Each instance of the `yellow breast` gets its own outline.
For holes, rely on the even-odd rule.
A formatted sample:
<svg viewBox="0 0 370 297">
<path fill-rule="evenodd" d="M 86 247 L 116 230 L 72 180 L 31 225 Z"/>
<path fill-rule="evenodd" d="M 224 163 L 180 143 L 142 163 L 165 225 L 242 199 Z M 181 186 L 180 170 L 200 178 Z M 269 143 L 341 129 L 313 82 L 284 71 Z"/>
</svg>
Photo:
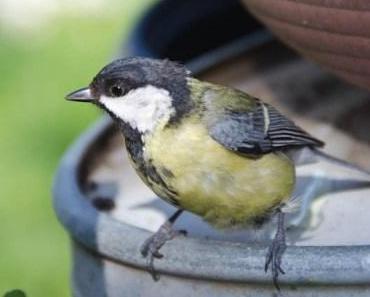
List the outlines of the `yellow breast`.
<svg viewBox="0 0 370 297">
<path fill-rule="evenodd" d="M 285 201 L 289 199 L 295 182 L 295 171 L 292 162 L 284 155 L 280 153 L 270 153 L 258 158 L 247 157 L 228 150 L 211 138 L 203 124 L 194 120 L 188 119 L 176 128 L 158 128 L 152 136 L 146 138 L 145 153 L 145 158 L 150 159 L 167 185 L 176 191 L 178 202 L 184 209 L 199 215 L 212 224 L 221 227 L 225 227 L 249 223 L 255 219 L 265 215 Z"/>
</svg>

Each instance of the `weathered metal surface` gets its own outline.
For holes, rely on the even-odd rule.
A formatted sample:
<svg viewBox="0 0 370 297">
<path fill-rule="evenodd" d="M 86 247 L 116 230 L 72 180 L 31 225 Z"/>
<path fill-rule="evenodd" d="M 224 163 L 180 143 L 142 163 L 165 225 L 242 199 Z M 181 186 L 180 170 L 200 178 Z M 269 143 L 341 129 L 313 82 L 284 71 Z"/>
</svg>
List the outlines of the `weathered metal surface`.
<svg viewBox="0 0 370 297">
<path fill-rule="evenodd" d="M 217 296 L 274 296 L 275 290 L 271 283 L 271 276 L 263 271 L 264 258 L 272 224 L 258 232 L 252 231 L 221 233 L 213 229 L 194 216 L 187 214 L 181 218 L 177 226 L 189 230 L 188 238 L 177 238 L 162 248 L 166 258 L 154 263 L 163 276 L 158 283 L 154 283 L 145 270 L 146 262 L 139 253 L 140 245 L 171 211 L 171 207 L 158 199 L 142 184 L 129 166 L 123 150 L 121 137 L 112 129 L 109 120 L 105 119 L 87 132 L 72 146 L 63 159 L 56 178 L 54 192 L 54 202 L 57 215 L 75 241 L 73 248 L 73 289 L 75 297 L 90 296 Z M 300 176 L 297 190 L 303 197 L 302 207 L 298 214 L 290 216 L 289 245 L 283 259 L 286 274 L 281 277 L 283 296 L 370 296 L 370 238 L 368 234 L 370 202 L 368 202 L 369 190 L 363 188 L 367 181 L 365 177 L 335 166 L 320 165 L 304 166 L 297 172 Z M 326 139 L 328 143 L 328 150 L 336 155 L 369 166 L 368 133 L 364 133 L 370 126 L 370 119 L 363 115 L 368 103 L 367 93 L 349 87 L 305 61 L 298 60 L 275 44 L 265 47 L 222 65 L 203 75 L 208 80 L 221 82 L 243 89 L 276 105 L 314 135 Z M 88 185 L 92 180 L 96 183 L 94 194 L 101 188 L 104 195 L 111 195 L 115 202 L 115 208 L 109 212 L 97 211 L 91 204 L 92 195 Z"/>
<path fill-rule="evenodd" d="M 128 296 L 143 297 L 153 296 L 170 297 L 176 296 L 181 297 L 228 297 L 253 297 L 257 296 L 266 297 L 280 296 L 289 297 L 297 296 L 304 297 L 364 297 L 370 295 L 370 287 L 357 284 L 348 284 L 338 283 L 334 286 L 320 283 L 313 283 L 304 285 L 292 284 L 284 287 L 281 295 L 277 294 L 268 284 L 256 282 L 248 282 L 243 279 L 238 281 L 228 279 L 227 274 L 229 270 L 230 260 L 223 269 L 225 278 L 212 279 L 208 277 L 198 277 L 192 273 L 188 275 L 162 274 L 160 282 L 153 282 L 150 276 L 144 271 L 128 265 L 124 265 L 95 255 L 79 245 L 74 243 L 73 255 L 74 265 L 73 285 L 75 297 L 97 296 L 102 297 L 124 297 Z M 223 253 L 214 259 L 205 258 L 199 258 L 199 254 L 194 253 L 193 260 L 199 262 L 192 270 L 202 269 L 204 264 L 208 267 L 215 267 L 217 272 L 220 272 L 223 262 L 221 258 L 226 255 Z M 235 256 L 234 266 L 240 254 L 227 256 L 230 258 Z M 336 257 L 343 255 L 334 253 L 332 266 Z M 303 260 L 299 264 L 311 265 Z M 247 248 L 245 258 L 249 259 Z M 241 272 L 245 270 L 245 266 L 240 267 Z M 178 256 L 182 257 L 182 254 L 172 255 L 173 257 Z M 336 271 L 325 271 L 325 273 L 332 273 Z M 242 261 L 238 266 L 246 263 Z M 340 268 L 349 268 L 342 265 Z"/>
</svg>

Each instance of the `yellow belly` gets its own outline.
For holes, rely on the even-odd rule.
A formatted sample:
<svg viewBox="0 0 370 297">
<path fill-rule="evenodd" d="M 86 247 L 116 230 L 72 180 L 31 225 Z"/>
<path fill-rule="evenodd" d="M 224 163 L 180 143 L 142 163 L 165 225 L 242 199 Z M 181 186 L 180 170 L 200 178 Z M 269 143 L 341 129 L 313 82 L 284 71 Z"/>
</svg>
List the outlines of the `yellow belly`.
<svg viewBox="0 0 370 297">
<path fill-rule="evenodd" d="M 202 217 L 210 223 L 218 227 L 228 227 L 234 225 L 248 224 L 255 219 L 265 215 L 288 199 L 289 199 L 294 186 L 295 178 L 295 171 L 292 162 L 284 155 L 280 153 L 270 153 L 258 158 L 249 158 L 228 150 L 211 138 L 202 124 L 189 121 L 176 129 L 158 129 L 152 137 L 146 139 L 145 157 L 151 160 L 166 184 L 176 191 L 178 201 L 181 207 Z"/>
</svg>

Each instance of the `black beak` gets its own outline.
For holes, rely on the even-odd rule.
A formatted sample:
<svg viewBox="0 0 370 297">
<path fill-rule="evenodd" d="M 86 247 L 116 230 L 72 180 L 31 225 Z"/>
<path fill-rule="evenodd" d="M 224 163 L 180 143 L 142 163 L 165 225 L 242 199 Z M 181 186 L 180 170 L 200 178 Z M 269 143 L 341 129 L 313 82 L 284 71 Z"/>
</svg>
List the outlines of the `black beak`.
<svg viewBox="0 0 370 297">
<path fill-rule="evenodd" d="M 86 102 L 91 102 L 96 100 L 93 95 L 92 95 L 90 90 L 87 86 L 87 88 L 83 88 L 73 92 L 69 94 L 65 97 L 66 99 L 71 101 Z"/>
</svg>

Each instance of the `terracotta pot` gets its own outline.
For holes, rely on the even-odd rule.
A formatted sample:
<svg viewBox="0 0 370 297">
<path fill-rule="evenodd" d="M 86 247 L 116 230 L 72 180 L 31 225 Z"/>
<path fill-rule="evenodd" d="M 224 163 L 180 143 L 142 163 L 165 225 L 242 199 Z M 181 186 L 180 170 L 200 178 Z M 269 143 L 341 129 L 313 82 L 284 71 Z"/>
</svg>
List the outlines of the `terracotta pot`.
<svg viewBox="0 0 370 297">
<path fill-rule="evenodd" d="M 305 56 L 321 64 L 342 78 L 357 85 L 370 89 L 370 2 L 365 0 L 253 0 L 242 0 L 249 10 L 253 14 L 268 27 L 283 41 Z"/>
</svg>

